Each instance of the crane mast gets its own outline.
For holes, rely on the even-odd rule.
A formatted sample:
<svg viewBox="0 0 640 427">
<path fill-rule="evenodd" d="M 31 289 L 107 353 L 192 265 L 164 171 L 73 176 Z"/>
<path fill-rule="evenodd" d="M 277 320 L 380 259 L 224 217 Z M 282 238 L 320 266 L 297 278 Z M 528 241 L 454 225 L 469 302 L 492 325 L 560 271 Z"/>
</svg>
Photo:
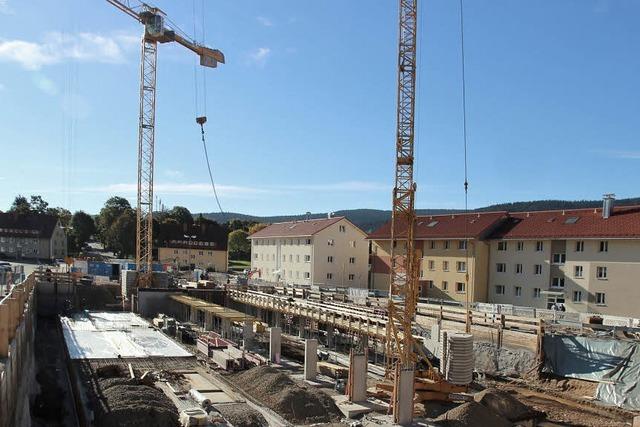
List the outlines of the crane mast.
<svg viewBox="0 0 640 427">
<path fill-rule="evenodd" d="M 391 267 L 388 306 L 388 319 L 386 335 L 386 368 L 387 377 L 394 377 L 394 393 L 392 405 L 395 423 L 407 421 L 399 419 L 400 405 L 413 404 L 413 386 L 416 357 L 411 329 L 416 310 L 418 291 L 418 265 L 419 259 L 415 250 L 414 233 L 416 213 L 414 203 L 416 187 L 413 179 L 414 159 L 414 129 L 416 82 L 417 0 L 399 0 L 399 20 L 397 122 L 395 172 L 391 226 L 390 249 Z M 411 397 L 401 398 L 399 381 L 411 381 Z M 410 408 L 404 408 L 404 414 L 413 412 Z"/>
<path fill-rule="evenodd" d="M 226 61 L 221 51 L 201 45 L 192 40 L 180 30 L 165 23 L 165 14 L 158 8 L 142 3 L 125 0 L 108 0 L 106 1 L 144 25 L 144 31 L 141 44 L 140 96 L 138 140 L 138 148 L 136 254 L 136 268 L 144 279 L 138 281 L 147 285 L 152 271 L 153 253 L 153 194 L 155 135 L 156 76 L 157 72 L 157 53 L 158 43 L 176 42 L 200 56 L 200 65 L 212 68 Z"/>
</svg>

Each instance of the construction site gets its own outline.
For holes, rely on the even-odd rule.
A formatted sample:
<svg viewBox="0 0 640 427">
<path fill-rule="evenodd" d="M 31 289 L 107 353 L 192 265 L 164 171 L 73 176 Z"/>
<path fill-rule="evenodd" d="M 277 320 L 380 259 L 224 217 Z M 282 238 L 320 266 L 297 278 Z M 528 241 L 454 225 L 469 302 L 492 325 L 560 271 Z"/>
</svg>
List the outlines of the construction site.
<svg viewBox="0 0 640 427">
<path fill-rule="evenodd" d="M 496 306 L 481 307 L 468 300 L 457 306 L 421 298 L 419 283 L 421 254 L 415 243 L 417 185 L 414 181 L 416 80 L 419 0 L 399 0 L 398 7 L 396 138 L 388 154 L 395 171 L 391 208 L 389 290 L 383 297 L 363 289 L 348 290 L 265 282 L 244 274 L 217 272 L 206 279 L 182 277 L 183 287 L 154 270 L 153 240 L 156 79 L 159 44 L 174 43 L 196 54 L 200 65 L 211 69 L 226 63 L 223 52 L 196 42 L 172 24 L 163 11 L 148 4 L 122 0 L 106 1 L 142 26 L 136 222 L 134 269 L 123 272 L 120 282 L 86 281 L 86 275 L 53 270 L 35 271 L 8 289 L 0 301 L 0 426 L 234 426 L 238 427 L 312 425 L 345 426 L 415 425 L 428 426 L 640 426 L 640 329 L 636 323 L 567 322 L 558 314 L 508 312 Z M 196 118 L 204 144 L 207 116 Z M 461 289 L 469 290 L 469 273 Z"/>
</svg>

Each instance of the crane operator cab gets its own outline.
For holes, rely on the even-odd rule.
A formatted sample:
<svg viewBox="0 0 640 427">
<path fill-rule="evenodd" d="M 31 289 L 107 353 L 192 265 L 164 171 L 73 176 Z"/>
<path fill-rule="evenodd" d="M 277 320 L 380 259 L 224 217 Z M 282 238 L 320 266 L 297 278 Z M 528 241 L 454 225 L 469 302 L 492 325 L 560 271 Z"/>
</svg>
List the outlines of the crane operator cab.
<svg viewBox="0 0 640 427">
<path fill-rule="evenodd" d="M 147 10 L 140 13 L 140 17 L 145 27 L 145 37 L 149 37 L 155 39 L 159 39 L 165 36 L 164 17 L 161 11 L 156 8 L 152 8 L 154 9 Z"/>
</svg>

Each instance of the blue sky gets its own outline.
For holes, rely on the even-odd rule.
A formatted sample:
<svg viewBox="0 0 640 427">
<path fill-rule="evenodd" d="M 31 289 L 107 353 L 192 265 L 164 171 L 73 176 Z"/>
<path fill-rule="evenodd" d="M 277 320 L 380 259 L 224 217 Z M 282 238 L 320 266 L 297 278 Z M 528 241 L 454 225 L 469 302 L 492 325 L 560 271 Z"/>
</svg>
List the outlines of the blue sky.
<svg viewBox="0 0 640 427">
<path fill-rule="evenodd" d="M 207 139 L 224 210 L 263 215 L 390 207 L 395 129 L 397 1 L 275 1 L 204 0 L 195 0 L 197 38 L 225 52 L 227 64 L 206 71 Z M 640 161 L 640 29 L 640 2 L 629 0 L 465 0 L 465 21 L 470 190 L 471 208 L 499 202 L 547 198 L 594 199 L 613 191 L 620 197 L 636 196 Z M 41 194 L 53 205 L 96 213 L 109 195 L 118 194 L 135 201 L 140 25 L 102 0 L 0 0 L 0 144 L 3 162 L 0 172 L 0 209 L 7 209 L 16 194 Z M 418 208 L 460 208 L 464 206 L 460 42 L 457 0 L 427 0 L 420 2 L 420 19 L 416 175 Z M 159 51 L 156 150 L 156 194 L 167 205 L 181 204 L 196 212 L 216 210 L 194 116 L 204 113 L 203 69 L 197 68 L 199 111 L 195 111 L 194 54 L 178 46 L 161 45 Z M 156 2 L 185 32 L 194 33 L 193 0 Z M 204 8 L 204 35 L 200 12 Z"/>
</svg>

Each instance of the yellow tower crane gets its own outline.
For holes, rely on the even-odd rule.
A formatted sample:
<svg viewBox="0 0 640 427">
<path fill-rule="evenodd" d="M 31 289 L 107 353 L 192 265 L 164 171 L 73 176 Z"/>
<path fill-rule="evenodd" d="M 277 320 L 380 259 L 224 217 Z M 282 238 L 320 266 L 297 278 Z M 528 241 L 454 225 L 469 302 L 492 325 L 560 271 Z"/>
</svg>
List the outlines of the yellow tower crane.
<svg viewBox="0 0 640 427">
<path fill-rule="evenodd" d="M 138 141 L 138 169 L 136 248 L 136 267 L 139 274 L 139 281 L 143 286 L 150 283 L 152 270 L 153 224 L 153 193 L 156 91 L 157 43 L 176 42 L 197 54 L 200 58 L 200 65 L 214 69 L 218 63 L 225 63 L 224 55 L 219 50 L 200 45 L 175 26 L 167 23 L 166 14 L 158 8 L 141 2 L 124 0 L 106 0 L 112 5 L 141 23 L 144 27 L 141 45 L 140 98 Z"/>
</svg>

